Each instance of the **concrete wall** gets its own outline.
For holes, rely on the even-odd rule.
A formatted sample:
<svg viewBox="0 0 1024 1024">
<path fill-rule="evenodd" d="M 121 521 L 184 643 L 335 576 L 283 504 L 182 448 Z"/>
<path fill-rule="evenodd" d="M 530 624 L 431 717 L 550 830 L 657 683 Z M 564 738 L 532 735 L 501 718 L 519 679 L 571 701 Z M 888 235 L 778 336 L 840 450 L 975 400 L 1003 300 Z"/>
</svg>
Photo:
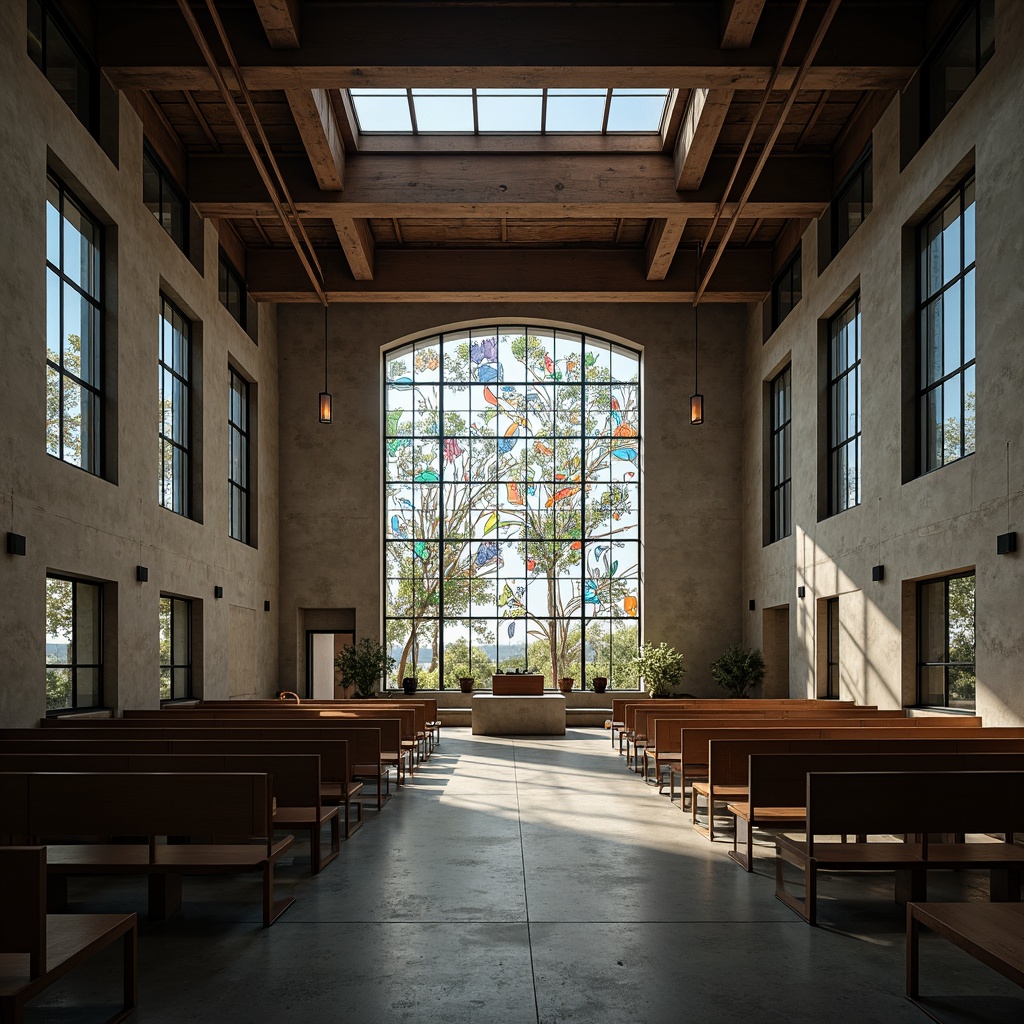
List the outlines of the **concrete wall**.
<svg viewBox="0 0 1024 1024">
<path fill-rule="evenodd" d="M 701 307 L 701 388 L 705 395 L 706 420 L 700 428 L 689 425 L 688 399 L 693 389 L 693 309 L 669 304 L 619 305 L 348 304 L 330 309 L 330 389 L 334 395 L 334 423 L 320 425 L 315 407 L 322 380 L 323 313 L 314 306 L 279 307 L 281 426 L 281 682 L 297 689 L 304 685 L 303 609 L 354 608 L 356 636 L 379 635 L 381 622 L 382 496 L 382 349 L 404 339 L 460 324 L 528 321 L 569 325 L 643 346 L 644 475 L 643 480 L 644 593 L 642 632 L 646 640 L 669 642 L 684 654 L 688 671 L 682 685 L 687 692 L 712 694 L 716 689 L 707 667 L 729 643 L 740 639 L 739 592 L 740 569 L 739 458 L 741 408 L 734 390 L 741 368 L 745 310 L 741 307 Z"/>
<path fill-rule="evenodd" d="M 762 608 L 790 607 L 790 693 L 798 697 L 821 692 L 815 649 L 824 642 L 825 620 L 816 611 L 820 599 L 840 596 L 841 696 L 886 706 L 915 703 L 914 587 L 905 582 L 971 568 L 976 569 L 977 708 L 989 725 L 1024 723 L 1020 602 L 1024 589 L 1021 555 L 996 556 L 996 535 L 1022 528 L 1024 463 L 1021 399 L 1024 375 L 1022 271 L 1024 248 L 1024 141 L 1019 116 L 1024 106 L 1024 4 L 998 2 L 996 54 L 932 136 L 910 160 L 900 149 L 901 129 L 913 121 L 910 94 L 895 99 L 874 130 L 874 208 L 854 237 L 820 274 L 816 224 L 803 235 L 803 299 L 778 330 L 763 342 L 763 310 L 752 308 L 747 331 L 743 457 L 743 599 L 756 598 L 758 613 L 743 612 L 747 643 L 762 643 Z M 915 252 L 914 225 L 933 208 L 972 164 L 977 174 L 977 444 L 973 455 L 916 479 L 905 473 L 906 445 L 914 434 L 904 382 L 914 369 L 913 274 Z M 861 506 L 819 521 L 819 398 L 827 387 L 819 364 L 820 325 L 859 284 L 862 308 L 863 469 Z M 765 547 L 763 540 L 764 391 L 768 380 L 790 360 L 793 368 L 793 536 Z M 884 582 L 871 582 L 871 566 L 885 564 Z M 1010 446 L 1008 503 L 1007 442 Z"/>
<path fill-rule="evenodd" d="M 105 668 L 106 705 L 115 708 L 156 707 L 159 693 L 158 604 L 161 590 L 194 599 L 201 618 L 193 659 L 198 691 L 210 696 L 229 696 L 230 619 L 257 623 L 240 652 L 257 668 L 248 686 L 236 679 L 231 688 L 267 695 L 277 685 L 277 357 L 274 310 L 261 308 L 257 347 L 217 302 L 217 237 L 208 223 L 202 235 L 202 275 L 176 247 L 141 201 L 142 129 L 125 97 L 114 97 L 115 161 L 92 139 L 26 54 L 24 2 L 0 4 L 0 189 L 5 201 L 0 223 L 0 349 L 0 542 L 9 530 L 27 537 L 27 557 L 0 554 L 0 726 L 30 725 L 44 713 L 45 579 L 48 571 L 106 581 Z M 107 333 L 108 425 L 112 428 L 110 479 L 100 479 L 47 455 L 45 444 L 45 184 L 49 166 L 107 226 Z M 195 398 L 201 403 L 203 450 L 201 522 L 187 520 L 158 506 L 157 315 L 160 289 L 167 291 L 201 327 L 202 379 Z M 228 538 L 227 409 L 229 360 L 258 387 L 258 549 Z M 135 582 L 137 564 L 149 567 L 149 583 Z M 214 600 L 214 585 L 224 586 L 224 599 Z M 232 605 L 253 615 L 231 615 Z M 273 612 L 262 612 L 268 598 Z"/>
</svg>

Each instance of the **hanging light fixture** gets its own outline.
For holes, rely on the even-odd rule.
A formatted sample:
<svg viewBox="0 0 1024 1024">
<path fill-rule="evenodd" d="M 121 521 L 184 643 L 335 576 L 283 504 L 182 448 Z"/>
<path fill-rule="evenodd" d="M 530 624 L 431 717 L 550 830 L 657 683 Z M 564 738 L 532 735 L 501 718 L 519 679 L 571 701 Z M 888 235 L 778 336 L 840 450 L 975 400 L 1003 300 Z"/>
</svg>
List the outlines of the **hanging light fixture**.
<svg viewBox="0 0 1024 1024">
<path fill-rule="evenodd" d="M 698 330 L 698 304 L 695 287 L 694 314 L 694 392 L 690 399 L 690 420 L 692 425 L 699 425 L 703 423 L 704 413 L 704 396 L 699 392 L 698 381 L 698 349 L 699 345 Z M 701 243 L 697 242 L 696 278 L 699 282 L 699 275 L 701 251 Z"/>
<path fill-rule="evenodd" d="M 325 302 L 324 307 L 324 389 L 319 395 L 319 422 L 325 424 L 330 424 L 332 420 L 332 395 L 327 391 L 328 371 L 328 328 L 327 317 L 328 307 Z"/>
</svg>

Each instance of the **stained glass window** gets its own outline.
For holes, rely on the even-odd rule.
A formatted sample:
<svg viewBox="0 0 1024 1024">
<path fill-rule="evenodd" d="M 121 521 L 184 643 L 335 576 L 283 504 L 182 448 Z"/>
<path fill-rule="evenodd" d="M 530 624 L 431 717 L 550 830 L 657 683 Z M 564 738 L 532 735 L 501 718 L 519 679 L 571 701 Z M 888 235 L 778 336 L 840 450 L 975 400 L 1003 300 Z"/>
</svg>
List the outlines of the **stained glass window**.
<svg viewBox="0 0 1024 1024">
<path fill-rule="evenodd" d="M 454 688 L 462 677 L 473 676 L 478 687 L 489 686 L 493 671 L 529 670 L 545 676 L 547 686 L 568 675 L 580 683 L 604 675 L 613 687 L 634 688 L 640 602 L 640 393 L 638 352 L 596 337 L 557 328 L 509 325 L 467 329 L 422 339 L 387 353 L 385 392 L 385 593 L 387 646 L 397 661 L 388 685 L 415 675 L 421 687 Z"/>
</svg>

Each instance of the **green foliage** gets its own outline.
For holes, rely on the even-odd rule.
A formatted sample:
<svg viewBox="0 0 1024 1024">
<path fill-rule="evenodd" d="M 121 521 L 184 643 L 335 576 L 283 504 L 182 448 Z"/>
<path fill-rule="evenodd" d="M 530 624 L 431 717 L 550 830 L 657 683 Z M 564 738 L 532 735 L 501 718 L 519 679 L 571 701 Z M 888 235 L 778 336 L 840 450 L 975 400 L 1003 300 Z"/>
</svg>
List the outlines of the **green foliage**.
<svg viewBox="0 0 1024 1024">
<path fill-rule="evenodd" d="M 737 644 L 731 644 L 726 650 L 711 666 L 711 674 L 715 681 L 733 696 L 739 698 L 746 697 L 749 693 L 765 676 L 765 662 L 759 649 L 746 649 Z"/>
<path fill-rule="evenodd" d="M 383 645 L 374 639 L 366 637 L 357 643 L 344 647 L 335 659 L 335 668 L 342 674 L 345 685 L 353 684 L 359 696 L 364 697 L 371 696 L 384 675 L 394 666 L 394 660 Z"/>
<path fill-rule="evenodd" d="M 685 671 L 683 664 L 683 656 L 671 646 L 663 642 L 655 646 L 649 643 L 643 644 L 634 659 L 638 674 L 643 680 L 650 697 L 665 697 L 670 695 L 672 688 L 681 678 Z"/>
</svg>

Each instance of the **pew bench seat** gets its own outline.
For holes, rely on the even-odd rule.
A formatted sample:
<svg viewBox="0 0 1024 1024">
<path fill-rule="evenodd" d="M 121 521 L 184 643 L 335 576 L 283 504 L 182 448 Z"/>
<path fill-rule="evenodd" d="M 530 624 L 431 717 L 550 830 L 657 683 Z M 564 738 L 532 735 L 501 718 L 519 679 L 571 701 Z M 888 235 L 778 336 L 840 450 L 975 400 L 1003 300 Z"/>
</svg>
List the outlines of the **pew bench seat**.
<svg viewBox="0 0 1024 1024">
<path fill-rule="evenodd" d="M 730 804 L 746 801 L 749 788 L 745 785 L 724 785 L 712 786 L 710 780 L 694 781 L 691 786 L 691 822 L 695 831 L 713 840 L 714 836 L 714 821 L 715 805 L 722 803 Z M 698 795 L 703 798 L 706 808 L 708 822 L 706 826 L 700 824 L 697 816 L 698 810 L 697 799 Z M 730 814 L 734 813 L 728 808 Z"/>
</svg>

